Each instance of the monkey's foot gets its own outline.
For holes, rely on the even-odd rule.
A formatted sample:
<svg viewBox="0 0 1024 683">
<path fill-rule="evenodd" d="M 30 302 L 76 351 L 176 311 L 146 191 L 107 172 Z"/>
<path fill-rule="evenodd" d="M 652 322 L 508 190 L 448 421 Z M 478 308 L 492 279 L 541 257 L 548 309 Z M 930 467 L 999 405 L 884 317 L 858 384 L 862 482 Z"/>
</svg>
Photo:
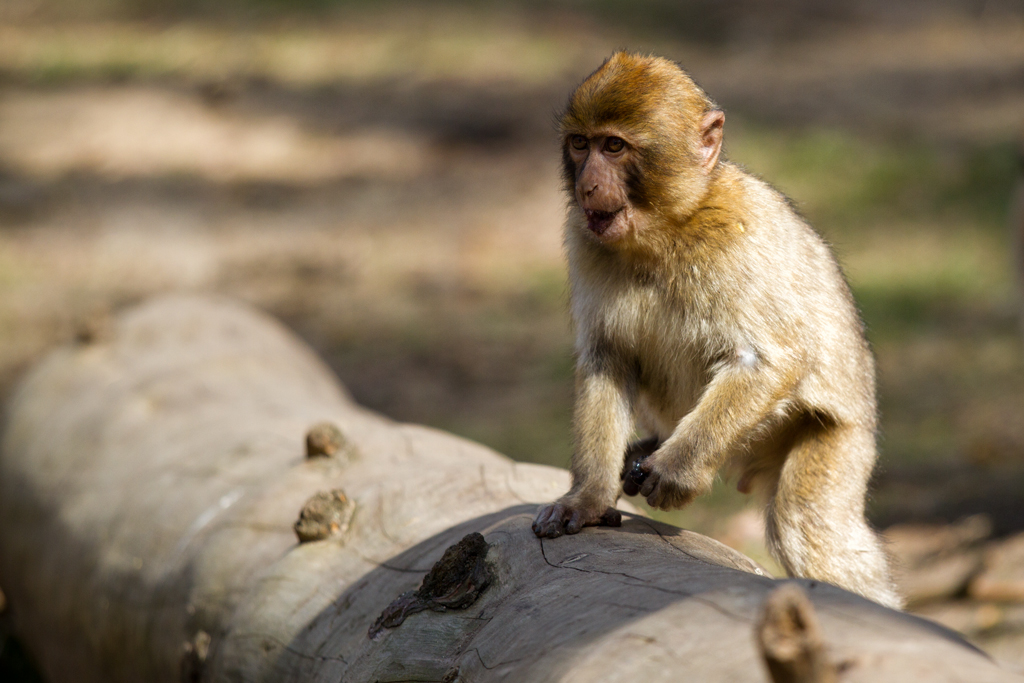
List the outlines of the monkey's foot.
<svg viewBox="0 0 1024 683">
<path fill-rule="evenodd" d="M 640 467 L 641 463 L 658 449 L 662 442 L 658 437 L 654 436 L 645 439 L 632 442 L 626 449 L 623 467 L 620 477 L 623 482 L 623 492 L 629 496 L 637 495 L 647 475 Z"/>
<path fill-rule="evenodd" d="M 557 502 L 543 507 L 539 512 L 532 526 L 534 533 L 540 538 L 556 538 L 565 534 L 577 534 L 584 526 L 607 526 L 616 527 L 621 526 L 621 513 L 616 509 L 609 507 L 602 512 L 592 511 L 582 507 Z"/>
</svg>

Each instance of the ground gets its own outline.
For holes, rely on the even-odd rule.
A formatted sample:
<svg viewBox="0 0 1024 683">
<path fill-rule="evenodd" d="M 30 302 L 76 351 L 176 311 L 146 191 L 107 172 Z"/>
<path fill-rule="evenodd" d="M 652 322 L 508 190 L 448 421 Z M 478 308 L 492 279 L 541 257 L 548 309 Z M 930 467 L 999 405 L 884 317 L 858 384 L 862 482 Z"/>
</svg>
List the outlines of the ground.
<svg viewBox="0 0 1024 683">
<path fill-rule="evenodd" d="M 211 15 L 189 3 L 11 0 L 0 8 L 0 391 L 9 392 L 26 365 L 112 311 L 169 290 L 212 292 L 240 298 L 281 317 L 322 354 L 361 403 L 401 420 L 431 424 L 484 442 L 517 459 L 567 465 L 572 363 L 559 232 L 565 199 L 560 190 L 553 120 L 568 91 L 616 47 L 653 51 L 679 60 L 726 110 L 726 154 L 781 189 L 833 245 L 852 284 L 879 362 L 883 453 L 871 500 L 871 520 L 889 533 L 914 609 L 961 630 L 1007 661 L 1024 667 L 1024 595 L 996 591 L 982 578 L 1000 570 L 1024 524 L 1024 347 L 1015 295 L 1007 215 L 1024 129 L 1024 13 L 1014 2 L 813 2 L 641 3 L 628 15 L 611 3 L 451 3 L 446 5 L 230 2 Z M 765 562 L 759 510 L 723 480 L 708 498 L 666 519 L 718 537 Z"/>
</svg>

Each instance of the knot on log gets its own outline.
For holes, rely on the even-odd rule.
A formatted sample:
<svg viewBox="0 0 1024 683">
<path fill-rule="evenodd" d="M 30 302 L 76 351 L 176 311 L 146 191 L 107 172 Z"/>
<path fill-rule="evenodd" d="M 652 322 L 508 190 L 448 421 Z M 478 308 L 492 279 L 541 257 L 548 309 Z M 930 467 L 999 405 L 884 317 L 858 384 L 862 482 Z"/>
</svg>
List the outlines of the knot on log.
<svg viewBox="0 0 1024 683">
<path fill-rule="evenodd" d="M 294 526 L 294 530 L 301 543 L 342 536 L 348 530 L 356 504 L 340 489 L 335 490 L 318 492 L 305 503 Z"/>
<path fill-rule="evenodd" d="M 339 428 L 331 422 L 320 422 L 310 428 L 306 435 L 306 458 L 323 457 L 332 457 L 347 445 L 347 441 Z"/>
<path fill-rule="evenodd" d="M 429 609 L 435 611 L 461 610 L 470 607 L 490 584 L 493 579 L 492 572 L 485 559 L 489 546 L 481 533 L 473 532 L 446 550 L 441 558 L 427 574 L 418 590 L 404 593 L 391 603 L 371 626 L 367 636 L 373 640 L 385 629 L 398 627 L 409 615 Z"/>
<path fill-rule="evenodd" d="M 817 617 L 812 604 L 804 592 L 796 584 L 790 583 L 782 586 L 772 592 L 766 601 L 762 618 L 757 630 L 757 640 L 773 683 L 836 683 L 836 668 L 829 662 Z"/>
</svg>

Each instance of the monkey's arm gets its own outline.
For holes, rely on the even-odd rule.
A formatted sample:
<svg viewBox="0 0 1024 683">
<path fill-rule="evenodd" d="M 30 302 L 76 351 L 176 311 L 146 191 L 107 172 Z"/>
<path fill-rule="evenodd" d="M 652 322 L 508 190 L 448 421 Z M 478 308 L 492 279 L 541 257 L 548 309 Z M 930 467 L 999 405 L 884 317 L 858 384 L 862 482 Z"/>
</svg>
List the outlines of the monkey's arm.
<svg viewBox="0 0 1024 683">
<path fill-rule="evenodd" d="M 796 374 L 777 367 L 767 367 L 758 361 L 753 368 L 741 355 L 741 359 L 726 366 L 717 372 L 693 410 L 684 417 L 658 451 L 642 463 L 642 468 L 650 473 L 639 491 L 653 507 L 666 508 L 681 507 L 710 489 L 716 473 L 729 453 L 776 409 L 790 394 L 796 383 Z"/>
<path fill-rule="evenodd" d="M 597 525 L 618 526 L 622 517 L 613 507 L 618 497 L 623 456 L 632 428 L 631 408 L 627 384 L 620 375 L 582 358 L 577 371 L 577 392 L 574 421 L 574 450 L 571 468 L 574 482 L 569 492 L 555 503 L 542 508 L 532 526 L 536 534 L 543 537 L 557 537 L 564 533 L 575 534 L 584 526 Z"/>
</svg>

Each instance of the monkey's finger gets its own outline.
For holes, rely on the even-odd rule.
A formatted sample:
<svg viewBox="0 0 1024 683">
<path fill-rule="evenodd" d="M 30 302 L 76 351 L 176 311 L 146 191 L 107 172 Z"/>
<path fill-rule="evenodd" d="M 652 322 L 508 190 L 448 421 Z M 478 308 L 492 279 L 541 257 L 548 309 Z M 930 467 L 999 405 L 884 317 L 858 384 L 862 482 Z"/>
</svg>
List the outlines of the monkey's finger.
<svg viewBox="0 0 1024 683">
<path fill-rule="evenodd" d="M 562 507 L 556 504 L 543 507 L 538 514 L 533 523 L 532 528 L 535 534 L 540 537 L 556 537 L 551 534 L 557 530 L 556 536 L 561 534 L 561 520 L 563 513 Z"/>
<path fill-rule="evenodd" d="M 564 534 L 564 530 L 560 520 L 558 521 L 550 522 L 542 526 L 541 530 L 537 535 L 543 538 L 558 538 Z"/>
<path fill-rule="evenodd" d="M 583 517 L 579 510 L 573 510 L 565 524 L 565 533 L 570 534 L 576 534 L 581 530 L 584 524 Z"/>
<path fill-rule="evenodd" d="M 532 526 L 535 532 L 539 530 L 543 524 L 545 522 L 549 519 L 552 506 L 543 506 L 538 512 Z"/>
<path fill-rule="evenodd" d="M 562 510 L 552 510 L 548 517 L 544 520 L 538 522 L 535 532 L 538 537 L 545 538 L 556 538 L 562 536 L 564 533 L 562 517 Z"/>
<path fill-rule="evenodd" d="M 621 527 L 621 512 L 613 508 L 608 508 L 597 523 L 602 526 L 617 527 Z"/>
<path fill-rule="evenodd" d="M 660 478 L 656 474 L 651 474 L 643 483 L 639 490 L 640 495 L 647 497 L 651 496 L 652 492 L 654 492 L 657 487 Z"/>
</svg>

